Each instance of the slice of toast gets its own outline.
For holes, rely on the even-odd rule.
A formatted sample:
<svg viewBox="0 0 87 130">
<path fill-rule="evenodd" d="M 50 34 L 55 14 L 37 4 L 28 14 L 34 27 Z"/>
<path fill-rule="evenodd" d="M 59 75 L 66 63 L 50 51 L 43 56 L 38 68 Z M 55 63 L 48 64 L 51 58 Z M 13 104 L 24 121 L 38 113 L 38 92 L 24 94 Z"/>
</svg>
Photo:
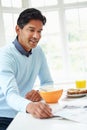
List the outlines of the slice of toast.
<svg viewBox="0 0 87 130">
<path fill-rule="evenodd" d="M 71 88 L 67 90 L 67 94 L 73 95 L 74 94 L 86 94 L 87 93 L 87 89 L 77 89 Z"/>
</svg>

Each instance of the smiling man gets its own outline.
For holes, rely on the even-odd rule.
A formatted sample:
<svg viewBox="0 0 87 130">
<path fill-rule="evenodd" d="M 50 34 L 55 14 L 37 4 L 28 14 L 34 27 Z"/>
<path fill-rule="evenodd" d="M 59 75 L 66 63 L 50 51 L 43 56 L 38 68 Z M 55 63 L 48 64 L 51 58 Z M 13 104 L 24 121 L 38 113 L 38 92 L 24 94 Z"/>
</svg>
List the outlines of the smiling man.
<svg viewBox="0 0 87 130">
<path fill-rule="evenodd" d="M 45 25 L 46 21 L 46 19 L 39 10 L 32 8 L 23 11 L 19 16 L 16 27 L 15 28 L 17 35 L 16 39 L 10 44 L 0 49 L 0 130 L 6 130 L 7 127 L 13 119 L 17 113 L 17 112 L 21 111 L 22 112 L 29 113 L 33 116 L 37 118 L 47 118 L 52 117 L 52 115 L 51 108 L 46 104 L 42 102 L 40 102 L 41 98 L 38 91 L 34 90 L 33 89 L 34 84 L 37 77 L 38 75 L 39 77 L 41 86 L 53 84 L 53 81 L 51 77 L 47 63 L 46 58 L 40 46 L 38 45 L 37 45 L 41 37 L 41 33 L 43 29 L 43 25 Z"/>
</svg>

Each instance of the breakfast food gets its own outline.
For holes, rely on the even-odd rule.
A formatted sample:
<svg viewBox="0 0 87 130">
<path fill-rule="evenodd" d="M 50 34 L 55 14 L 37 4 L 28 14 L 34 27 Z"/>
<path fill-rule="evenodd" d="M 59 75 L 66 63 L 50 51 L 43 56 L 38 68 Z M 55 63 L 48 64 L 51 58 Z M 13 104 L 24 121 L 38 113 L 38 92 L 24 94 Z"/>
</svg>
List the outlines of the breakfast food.
<svg viewBox="0 0 87 130">
<path fill-rule="evenodd" d="M 70 88 L 72 89 L 68 89 L 67 92 L 68 95 L 81 94 L 87 94 L 87 89 L 78 89 Z"/>
</svg>

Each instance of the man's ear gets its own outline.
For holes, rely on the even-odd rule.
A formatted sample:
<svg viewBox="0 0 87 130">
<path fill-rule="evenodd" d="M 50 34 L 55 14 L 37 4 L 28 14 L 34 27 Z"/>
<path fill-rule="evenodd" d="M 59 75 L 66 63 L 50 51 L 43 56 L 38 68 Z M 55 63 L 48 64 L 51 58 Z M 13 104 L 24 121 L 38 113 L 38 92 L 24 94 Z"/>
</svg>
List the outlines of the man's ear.
<svg viewBox="0 0 87 130">
<path fill-rule="evenodd" d="M 17 34 L 17 36 L 20 32 L 20 27 L 17 25 L 16 24 L 15 30 Z"/>
</svg>

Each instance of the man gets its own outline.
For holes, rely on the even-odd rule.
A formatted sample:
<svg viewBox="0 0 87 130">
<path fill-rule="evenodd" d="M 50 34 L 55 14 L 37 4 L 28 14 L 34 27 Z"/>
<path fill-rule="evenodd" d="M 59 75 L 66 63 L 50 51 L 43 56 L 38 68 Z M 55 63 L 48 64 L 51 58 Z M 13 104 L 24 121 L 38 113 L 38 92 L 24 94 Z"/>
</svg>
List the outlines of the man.
<svg viewBox="0 0 87 130">
<path fill-rule="evenodd" d="M 37 46 L 38 43 L 41 37 L 41 33 L 43 29 L 43 25 L 45 25 L 46 21 L 46 19 L 39 10 L 32 8 L 23 11 L 19 16 L 15 30 L 16 30 L 17 36 L 15 40 L 10 44 L 0 49 L 0 130 L 5 130 L 17 113 L 18 111 L 30 113 L 33 116 L 37 118 L 47 118 L 52 117 L 52 111 L 50 107 L 47 104 L 40 102 L 41 98 L 38 91 L 36 91 L 32 89 L 37 76 L 39 76 L 40 82 L 42 86 L 50 84 L 53 84 L 52 78 L 51 78 L 49 70 L 45 56 L 40 46 Z"/>
</svg>

